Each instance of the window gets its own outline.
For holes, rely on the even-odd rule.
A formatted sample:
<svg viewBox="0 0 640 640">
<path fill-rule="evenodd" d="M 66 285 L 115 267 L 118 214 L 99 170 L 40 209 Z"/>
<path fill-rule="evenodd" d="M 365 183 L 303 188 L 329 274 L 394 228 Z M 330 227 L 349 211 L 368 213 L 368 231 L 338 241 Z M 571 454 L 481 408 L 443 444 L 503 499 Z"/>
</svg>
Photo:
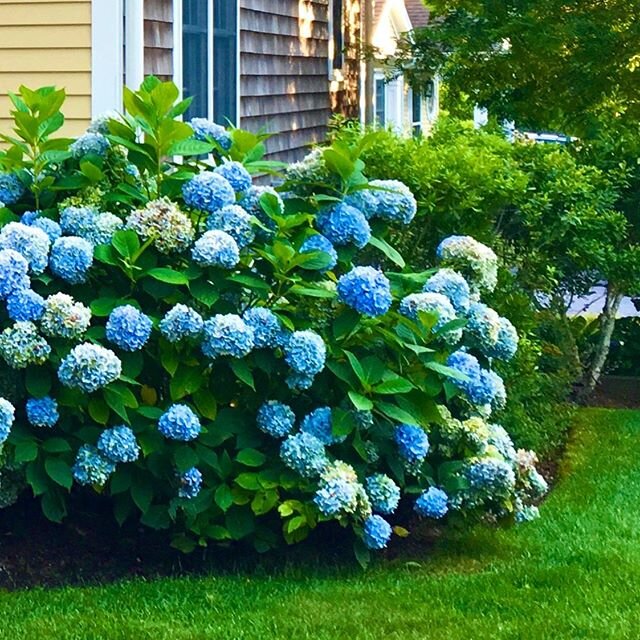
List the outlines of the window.
<svg viewBox="0 0 640 640">
<path fill-rule="evenodd" d="M 343 0 L 329 0 L 329 7 L 329 69 L 330 75 L 342 69 L 344 65 L 344 48 L 345 44 L 344 39 L 343 10 Z"/>
<path fill-rule="evenodd" d="M 238 13 L 237 2 L 230 0 L 182 0 L 182 77 L 184 97 L 193 97 L 193 101 L 184 118 L 209 117 L 222 124 L 237 122 L 237 19 Z"/>
<path fill-rule="evenodd" d="M 415 90 L 410 90 L 411 98 L 412 128 L 414 135 L 418 136 L 422 134 L 422 121 L 423 99 L 422 94 Z"/>
<path fill-rule="evenodd" d="M 386 125 L 386 83 L 384 77 L 377 76 L 375 80 L 375 121 L 378 126 L 383 127 Z"/>
</svg>

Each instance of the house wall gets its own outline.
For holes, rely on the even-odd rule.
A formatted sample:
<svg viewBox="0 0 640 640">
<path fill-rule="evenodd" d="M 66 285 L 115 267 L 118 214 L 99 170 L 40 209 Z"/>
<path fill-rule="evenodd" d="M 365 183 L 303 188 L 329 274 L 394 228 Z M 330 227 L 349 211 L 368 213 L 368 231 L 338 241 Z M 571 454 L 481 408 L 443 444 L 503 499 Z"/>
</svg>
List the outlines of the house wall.
<svg viewBox="0 0 640 640">
<path fill-rule="evenodd" d="M 144 74 L 157 76 L 164 80 L 171 80 L 174 72 L 173 65 L 173 2 L 169 0 L 144 0 Z"/>
<path fill-rule="evenodd" d="M 3 0 L 0 4 L 0 131 L 7 131 L 11 129 L 9 91 L 15 92 L 22 83 L 31 88 L 52 85 L 66 88 L 68 96 L 64 109 L 66 122 L 63 132 L 68 135 L 82 134 L 90 119 L 91 113 L 91 0 Z"/>
</svg>

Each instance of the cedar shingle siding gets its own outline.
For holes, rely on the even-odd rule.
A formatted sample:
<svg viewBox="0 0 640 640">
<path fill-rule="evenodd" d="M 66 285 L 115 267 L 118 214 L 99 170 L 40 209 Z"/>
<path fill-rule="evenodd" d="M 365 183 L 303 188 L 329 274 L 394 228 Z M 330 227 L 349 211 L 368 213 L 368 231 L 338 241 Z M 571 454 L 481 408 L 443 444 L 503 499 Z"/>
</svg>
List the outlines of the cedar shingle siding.
<svg viewBox="0 0 640 640">
<path fill-rule="evenodd" d="M 284 161 L 295 161 L 305 154 L 310 143 L 320 141 L 325 137 L 331 110 L 328 61 L 328 0 L 240 0 L 241 100 L 241 127 L 255 131 L 263 130 L 275 134 L 268 142 L 269 155 Z"/>
<path fill-rule="evenodd" d="M 173 72 L 173 4 L 170 0 L 144 0 L 144 75 L 155 75 L 164 80 L 172 80 Z"/>
</svg>

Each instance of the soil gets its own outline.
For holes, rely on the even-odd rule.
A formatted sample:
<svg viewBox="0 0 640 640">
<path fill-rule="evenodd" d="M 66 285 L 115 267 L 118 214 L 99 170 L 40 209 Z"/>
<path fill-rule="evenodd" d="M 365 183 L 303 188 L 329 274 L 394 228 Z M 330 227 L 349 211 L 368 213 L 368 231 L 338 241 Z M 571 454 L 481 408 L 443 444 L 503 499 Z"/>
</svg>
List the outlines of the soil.
<svg viewBox="0 0 640 640">
<path fill-rule="evenodd" d="M 31 499 L 24 498 L 17 504 L 3 511 L 0 520 L 0 589 L 12 590 L 40 586 L 46 587 L 103 583 L 134 577 L 153 577 L 228 571 L 251 571 L 259 563 L 263 569 L 266 561 L 276 567 L 299 560 L 312 564 L 315 557 L 320 565 L 327 565 L 327 551 L 331 550 L 331 562 L 340 563 L 352 556 L 350 545 L 346 545 L 338 527 L 325 527 L 314 533 L 313 538 L 294 549 L 290 548 L 270 553 L 267 560 L 248 548 L 235 547 L 233 554 L 227 549 L 200 550 L 186 556 L 171 547 L 168 535 L 137 526 L 117 527 L 106 502 L 97 504 L 94 497 L 90 502 L 71 505 L 70 511 L 75 516 L 61 524 L 50 523 L 41 513 L 39 505 Z M 603 380 L 590 405 L 610 408 L 640 408 L 640 380 L 631 378 L 610 377 Z M 389 559 L 425 557 L 441 535 L 441 528 L 410 522 L 412 535 L 405 539 L 397 539 L 386 554 Z M 556 456 L 540 462 L 539 469 L 551 486 L 555 483 L 562 451 Z"/>
</svg>

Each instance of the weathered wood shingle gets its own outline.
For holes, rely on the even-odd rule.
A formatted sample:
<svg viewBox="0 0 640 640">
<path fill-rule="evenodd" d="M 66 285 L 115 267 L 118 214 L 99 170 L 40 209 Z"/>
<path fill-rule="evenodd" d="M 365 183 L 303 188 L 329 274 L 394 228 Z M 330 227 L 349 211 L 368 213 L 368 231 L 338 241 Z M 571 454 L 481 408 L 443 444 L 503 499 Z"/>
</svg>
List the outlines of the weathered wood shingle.
<svg viewBox="0 0 640 640">
<path fill-rule="evenodd" d="M 165 80 L 171 80 L 174 72 L 173 67 L 173 3 L 169 0 L 144 0 L 144 75 L 155 75 Z"/>
</svg>

